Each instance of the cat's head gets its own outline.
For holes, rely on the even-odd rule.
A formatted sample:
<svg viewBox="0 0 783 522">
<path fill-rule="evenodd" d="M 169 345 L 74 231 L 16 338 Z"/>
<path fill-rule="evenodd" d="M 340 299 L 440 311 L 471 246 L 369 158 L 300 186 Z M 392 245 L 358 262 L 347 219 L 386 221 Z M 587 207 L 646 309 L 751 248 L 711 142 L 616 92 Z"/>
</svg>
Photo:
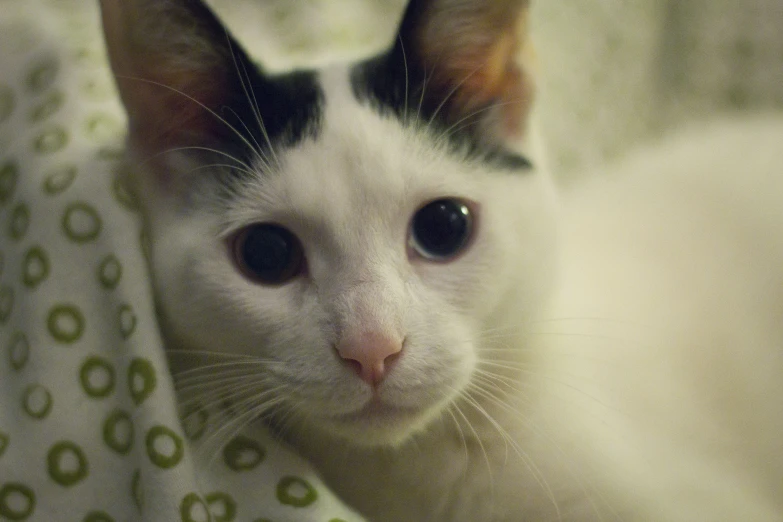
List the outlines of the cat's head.
<svg viewBox="0 0 783 522">
<path fill-rule="evenodd" d="M 397 39 L 388 52 L 363 62 L 272 76 L 255 64 L 201 0 L 101 0 L 110 58 L 130 120 L 129 146 L 136 165 L 134 179 L 146 213 L 156 291 L 170 334 L 191 349 L 259 357 L 268 363 L 242 365 L 244 379 L 235 381 L 244 394 L 290 407 L 315 426 L 364 444 L 399 443 L 440 415 L 470 384 L 477 362 L 509 341 L 547 290 L 554 246 L 554 198 L 551 183 L 539 162 L 527 120 L 534 89 L 524 62 L 526 0 L 412 0 L 403 17 Z"/>
</svg>

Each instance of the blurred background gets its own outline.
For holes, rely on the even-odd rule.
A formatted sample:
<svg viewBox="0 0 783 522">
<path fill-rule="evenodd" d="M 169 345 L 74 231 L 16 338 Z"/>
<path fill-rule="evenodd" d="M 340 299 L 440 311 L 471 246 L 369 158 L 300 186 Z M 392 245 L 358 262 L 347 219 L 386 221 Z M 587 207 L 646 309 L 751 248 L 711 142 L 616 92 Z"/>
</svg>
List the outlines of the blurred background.
<svg viewBox="0 0 783 522">
<path fill-rule="evenodd" d="M 564 173 L 599 163 L 682 122 L 708 118 L 725 111 L 783 109 L 783 0 L 581 0 L 575 1 L 533 0 L 532 28 L 541 66 L 539 110 L 556 168 Z M 266 33 L 271 56 L 291 55 L 302 62 L 362 50 L 378 49 L 388 45 L 406 1 L 399 0 L 211 0 L 216 9 L 232 21 L 240 33 Z"/>
<path fill-rule="evenodd" d="M 721 112 L 733 110 L 760 111 L 783 107 L 783 0 L 583 0 L 573 1 L 533 0 L 533 31 L 541 66 L 539 97 L 540 120 L 549 142 L 554 165 L 562 174 L 599 163 L 682 122 L 712 117 Z M 257 42 L 256 57 L 272 68 L 281 69 L 371 53 L 389 45 L 406 0 L 207 0 L 228 22 L 242 40 Z M 37 0 L 60 12 L 70 27 L 69 35 L 75 48 L 86 54 L 101 53 L 94 1 L 81 0 Z M 10 7 L 35 3 L 28 0 L 0 0 L 0 12 L 10 13 Z"/>
</svg>

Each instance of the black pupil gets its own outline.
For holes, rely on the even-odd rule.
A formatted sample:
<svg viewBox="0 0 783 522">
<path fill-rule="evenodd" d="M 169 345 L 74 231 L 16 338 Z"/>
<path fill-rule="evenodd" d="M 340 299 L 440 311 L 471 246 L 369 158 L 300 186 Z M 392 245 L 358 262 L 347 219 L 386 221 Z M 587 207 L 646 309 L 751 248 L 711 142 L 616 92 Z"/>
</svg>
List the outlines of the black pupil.
<svg viewBox="0 0 783 522">
<path fill-rule="evenodd" d="M 440 258 L 450 257 L 458 253 L 465 245 L 470 235 L 470 215 L 466 206 L 458 201 L 445 199 L 432 202 L 424 207 L 414 216 L 412 235 L 423 255 Z"/>
<path fill-rule="evenodd" d="M 264 282 L 271 283 L 281 283 L 297 274 L 302 258 L 302 252 L 298 242 L 294 235 L 284 228 L 274 225 L 256 225 L 247 230 L 242 238 L 238 253 L 245 268 L 254 277 Z"/>
</svg>

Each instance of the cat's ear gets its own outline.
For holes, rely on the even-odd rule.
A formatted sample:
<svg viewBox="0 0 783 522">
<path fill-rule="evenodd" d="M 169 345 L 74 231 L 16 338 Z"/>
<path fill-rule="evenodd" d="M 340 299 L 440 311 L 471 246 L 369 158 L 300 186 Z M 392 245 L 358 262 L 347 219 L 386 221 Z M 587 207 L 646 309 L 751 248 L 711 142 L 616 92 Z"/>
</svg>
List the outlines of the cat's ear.
<svg viewBox="0 0 783 522">
<path fill-rule="evenodd" d="M 394 77 L 398 86 L 394 95 L 397 103 L 421 115 L 438 118 L 450 125 L 473 122 L 502 138 L 514 138 L 523 135 L 535 91 L 532 75 L 533 52 L 528 33 L 529 0 L 411 0 L 403 17 L 396 43 L 387 60 L 387 74 Z"/>
<path fill-rule="evenodd" d="M 131 143 L 150 154 L 184 146 L 253 148 L 272 146 L 270 141 L 285 135 L 290 139 L 303 130 L 310 115 L 304 113 L 316 102 L 319 95 L 314 81 L 304 78 L 273 79 L 265 76 L 229 34 L 211 10 L 200 0 L 100 0 L 103 22 L 110 62 L 129 118 Z"/>
</svg>

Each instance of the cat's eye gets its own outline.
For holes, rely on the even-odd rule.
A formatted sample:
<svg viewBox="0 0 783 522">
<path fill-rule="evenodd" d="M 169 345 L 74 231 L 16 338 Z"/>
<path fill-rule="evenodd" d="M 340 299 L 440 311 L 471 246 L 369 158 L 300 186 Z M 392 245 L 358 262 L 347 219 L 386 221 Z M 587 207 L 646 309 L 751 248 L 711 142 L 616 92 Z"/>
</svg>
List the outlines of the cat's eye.
<svg viewBox="0 0 783 522">
<path fill-rule="evenodd" d="M 427 259 L 439 261 L 448 260 L 456 256 L 464 250 L 468 244 L 473 232 L 473 217 L 469 206 L 458 199 L 444 198 L 429 203 L 415 213 L 412 220 L 409 243 L 415 252 Z"/>
<path fill-rule="evenodd" d="M 274 224 L 256 224 L 248 227 L 239 232 L 233 242 L 233 255 L 237 265 L 245 276 L 261 284 L 274 285 L 284 284 L 301 273 L 304 266 L 304 252 L 301 244 L 295 235 L 285 228 Z"/>
</svg>

